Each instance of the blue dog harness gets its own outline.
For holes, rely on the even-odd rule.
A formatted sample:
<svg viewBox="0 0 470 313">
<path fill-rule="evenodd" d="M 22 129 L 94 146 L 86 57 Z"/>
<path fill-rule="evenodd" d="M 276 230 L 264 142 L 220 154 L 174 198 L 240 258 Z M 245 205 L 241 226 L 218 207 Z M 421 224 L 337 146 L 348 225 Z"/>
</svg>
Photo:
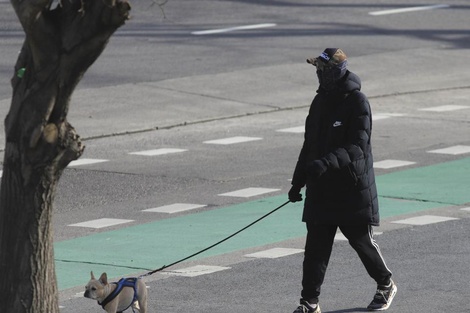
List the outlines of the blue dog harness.
<svg viewBox="0 0 470 313">
<path fill-rule="evenodd" d="M 121 313 L 128 309 L 137 299 L 137 290 L 136 283 L 138 279 L 139 278 L 122 278 L 116 283 L 111 283 L 116 285 L 118 285 L 117 286 L 113 292 L 101 302 L 97 303 L 102 306 L 103 310 L 107 304 L 117 297 L 117 295 L 121 292 L 124 287 L 130 287 L 134 289 L 134 295 L 133 299 L 129 305 L 123 310 L 116 313 Z"/>
</svg>

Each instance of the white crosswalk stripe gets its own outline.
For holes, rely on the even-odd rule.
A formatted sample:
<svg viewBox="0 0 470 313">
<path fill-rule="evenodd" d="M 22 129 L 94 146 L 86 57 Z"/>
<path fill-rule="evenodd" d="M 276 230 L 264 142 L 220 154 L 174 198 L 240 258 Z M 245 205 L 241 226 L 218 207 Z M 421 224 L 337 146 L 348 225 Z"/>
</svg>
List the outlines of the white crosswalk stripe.
<svg viewBox="0 0 470 313">
<path fill-rule="evenodd" d="M 97 229 L 118 225 L 133 222 L 133 220 L 122 219 L 106 218 L 100 218 L 102 219 L 98 219 L 69 225 L 68 226 L 76 227 L 80 227 L 93 228 Z"/>
<path fill-rule="evenodd" d="M 247 189 L 243 189 L 231 192 L 220 194 L 219 195 L 219 196 L 240 197 L 246 198 L 260 195 L 277 191 L 281 190 L 280 189 L 262 188 L 245 188 Z"/>
<path fill-rule="evenodd" d="M 192 210 L 194 209 L 206 207 L 206 205 L 195 204 L 179 203 L 174 203 L 176 204 L 167 205 L 155 208 L 148 209 L 142 210 L 145 212 L 167 213 L 171 214 L 180 212 Z"/>
<path fill-rule="evenodd" d="M 242 143 L 253 141 L 262 140 L 262 138 L 257 137 L 253 137 L 235 136 L 237 137 L 233 137 L 221 139 L 206 141 L 204 141 L 205 144 L 209 144 L 228 145 Z"/>
<path fill-rule="evenodd" d="M 215 266 L 201 265 L 197 265 L 191 267 L 180 269 L 169 271 L 165 271 L 161 272 L 162 274 L 175 276 L 194 277 L 213 273 L 224 270 L 231 269 L 230 267 Z"/>
<path fill-rule="evenodd" d="M 304 250 L 303 249 L 283 248 L 272 248 L 272 249 L 261 251 L 258 252 L 245 255 L 245 257 L 254 258 L 268 258 L 273 259 L 290 255 L 304 252 Z"/>
<path fill-rule="evenodd" d="M 399 224 L 416 225 L 426 225 L 431 224 L 448 221 L 454 220 L 458 220 L 458 218 L 439 216 L 427 215 L 423 215 L 421 216 L 413 217 L 401 220 L 391 222 L 394 223 Z"/>
</svg>

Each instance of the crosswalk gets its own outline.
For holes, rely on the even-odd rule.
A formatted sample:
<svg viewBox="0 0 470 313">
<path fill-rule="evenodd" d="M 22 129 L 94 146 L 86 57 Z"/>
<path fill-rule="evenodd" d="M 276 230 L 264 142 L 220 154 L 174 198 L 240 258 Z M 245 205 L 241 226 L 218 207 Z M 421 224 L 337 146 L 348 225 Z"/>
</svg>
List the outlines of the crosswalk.
<svg viewBox="0 0 470 313">
<path fill-rule="evenodd" d="M 243 189 L 225 192 L 217 195 L 219 196 L 245 198 L 249 198 L 279 191 L 280 189 L 260 187 L 249 187 Z M 207 204 L 198 204 L 174 203 L 154 208 L 144 209 L 143 212 L 165 213 L 170 214 L 193 210 L 207 206 Z M 134 222 L 132 220 L 106 218 L 102 219 L 82 222 L 68 225 L 68 226 L 94 228 L 103 228 Z M 375 162 L 373 167 L 383 169 L 389 169 L 409 166 L 417 164 L 417 162 L 412 161 L 387 159 Z M 439 154 L 450 154 L 454 155 L 470 153 L 470 146 L 453 146 L 442 149 L 427 151 L 428 153 Z M 173 153 L 189 151 L 186 149 L 159 149 L 147 151 L 133 152 L 129 154 L 149 156 L 160 156 Z M 91 165 L 110 161 L 102 159 L 88 159 L 84 158 L 71 163 L 71 167 L 86 165 Z M 232 136 L 228 141 L 235 143 Z M 243 137 L 245 141 L 247 137 Z"/>
<path fill-rule="evenodd" d="M 144 209 L 143 212 L 173 214 L 203 208 L 208 204 L 174 203 L 170 203 L 159 207 Z M 229 197 L 248 198 L 277 192 L 279 189 L 270 188 L 262 187 L 250 187 L 239 190 L 228 191 L 217 195 L 223 197 Z M 147 157 L 163 157 L 167 155 L 190 153 L 190 148 L 184 148 L 166 147 L 156 149 L 128 152 L 129 155 Z M 68 225 L 74 227 L 103 228 L 134 222 L 133 220 L 106 218 L 96 220 L 84 221 Z M 241 136 L 231 136 L 231 137 L 212 139 L 201 142 L 206 145 L 222 145 L 220 146 L 243 144 L 265 139 L 261 137 Z M 374 168 L 381 169 L 392 169 L 416 166 L 418 162 L 411 160 L 384 159 L 375 161 Z M 470 146 L 460 145 L 456 145 L 433 150 L 426 151 L 427 153 L 432 154 L 461 155 L 470 153 Z M 426 111 L 438 114 L 439 113 L 459 110 L 470 109 L 470 106 L 454 105 L 445 105 L 442 106 L 417 109 L 421 111 Z M 70 163 L 69 167 L 92 166 L 106 162 L 112 162 L 112 160 L 106 159 L 83 158 Z M 373 115 L 375 121 L 393 118 L 399 118 L 407 115 L 400 113 L 380 112 Z M 304 126 L 294 126 L 275 130 L 275 132 L 298 134 L 304 133 Z"/>
</svg>

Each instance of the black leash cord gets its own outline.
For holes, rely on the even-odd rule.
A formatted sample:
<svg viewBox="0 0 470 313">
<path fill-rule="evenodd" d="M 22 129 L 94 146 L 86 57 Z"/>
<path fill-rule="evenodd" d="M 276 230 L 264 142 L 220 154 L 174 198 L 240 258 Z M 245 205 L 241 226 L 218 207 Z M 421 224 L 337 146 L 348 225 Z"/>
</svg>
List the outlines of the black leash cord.
<svg viewBox="0 0 470 313">
<path fill-rule="evenodd" d="M 198 255 L 206 251 L 211 249 L 220 244 L 235 236 L 241 232 L 252 226 L 275 212 L 283 207 L 289 203 L 291 201 L 287 201 L 273 210 L 264 215 L 248 225 L 227 237 L 210 246 L 191 255 L 181 259 L 168 265 L 165 265 L 160 268 L 154 270 L 140 276 L 138 277 L 140 278 L 144 277 L 149 276 L 155 273 L 163 270 L 185 261 Z"/>
</svg>

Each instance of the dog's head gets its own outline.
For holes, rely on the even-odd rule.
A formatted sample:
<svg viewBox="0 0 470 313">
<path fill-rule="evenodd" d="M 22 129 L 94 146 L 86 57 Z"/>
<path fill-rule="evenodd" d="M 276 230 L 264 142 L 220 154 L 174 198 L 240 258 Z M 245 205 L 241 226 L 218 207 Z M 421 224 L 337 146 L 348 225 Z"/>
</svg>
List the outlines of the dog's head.
<svg viewBox="0 0 470 313">
<path fill-rule="evenodd" d="M 85 291 L 84 296 L 85 297 L 96 300 L 102 299 L 106 298 L 107 294 L 105 293 L 107 292 L 105 286 L 109 285 L 108 284 L 107 278 L 107 274 L 103 272 L 99 279 L 95 279 L 93 272 L 91 272 L 91 278 L 90 280 L 85 287 Z"/>
</svg>

